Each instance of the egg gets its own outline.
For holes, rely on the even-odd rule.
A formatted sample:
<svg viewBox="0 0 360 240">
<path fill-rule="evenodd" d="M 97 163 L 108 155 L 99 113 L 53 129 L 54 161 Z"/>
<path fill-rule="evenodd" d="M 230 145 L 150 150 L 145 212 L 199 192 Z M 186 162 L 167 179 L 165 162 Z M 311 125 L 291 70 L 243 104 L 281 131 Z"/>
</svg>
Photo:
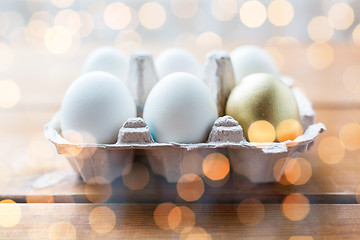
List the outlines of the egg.
<svg viewBox="0 0 360 240">
<path fill-rule="evenodd" d="M 271 142 L 277 139 L 280 141 L 292 140 L 301 134 L 300 116 L 296 99 L 290 88 L 277 77 L 273 75 L 264 73 L 257 73 L 246 76 L 231 92 L 226 105 L 226 114 L 234 118 L 243 127 L 246 138 L 251 142 Z M 292 139 L 287 139 L 286 136 L 291 136 Z"/>
<path fill-rule="evenodd" d="M 158 56 L 155 61 L 155 65 L 159 78 L 161 79 L 169 74 L 176 72 L 185 72 L 196 76 L 201 78 L 202 70 L 202 66 L 198 59 L 194 55 L 187 51 L 183 49 L 177 48 L 170 48 L 161 52 Z"/>
<path fill-rule="evenodd" d="M 255 73 L 267 73 L 275 75 L 279 75 L 279 71 L 275 61 L 271 56 L 271 55 L 261 48 L 256 46 L 250 45 L 246 45 L 241 47 L 237 48 L 231 52 L 231 59 L 234 71 L 235 78 L 238 83 L 246 76 Z"/>
<path fill-rule="evenodd" d="M 134 101 L 130 92 L 124 83 L 112 75 L 104 72 L 90 72 L 81 76 L 73 82 L 67 90 L 62 101 L 61 112 L 61 128 L 63 136 L 70 141 L 74 141 L 73 132 L 83 135 L 81 139 L 76 138 L 78 142 L 83 142 L 87 143 L 92 142 L 103 144 L 115 143 L 117 139 L 118 131 L 126 120 L 132 117 L 136 117 L 136 109 Z"/>
<path fill-rule="evenodd" d="M 129 69 L 129 60 L 122 52 L 115 48 L 107 46 L 108 47 L 101 47 L 95 50 L 88 56 L 83 64 L 82 73 L 85 73 L 95 71 L 101 71 L 106 72 L 113 75 L 121 80 L 126 80 Z"/>
<path fill-rule="evenodd" d="M 212 126 L 218 115 L 217 107 L 211 96 L 210 91 L 203 81 L 196 77 L 190 74 L 181 72 L 168 75 L 157 83 L 151 91 L 145 103 L 143 117 L 148 126 L 155 141 L 165 143 L 171 142 L 184 143 L 197 143 L 206 141 Z"/>
</svg>

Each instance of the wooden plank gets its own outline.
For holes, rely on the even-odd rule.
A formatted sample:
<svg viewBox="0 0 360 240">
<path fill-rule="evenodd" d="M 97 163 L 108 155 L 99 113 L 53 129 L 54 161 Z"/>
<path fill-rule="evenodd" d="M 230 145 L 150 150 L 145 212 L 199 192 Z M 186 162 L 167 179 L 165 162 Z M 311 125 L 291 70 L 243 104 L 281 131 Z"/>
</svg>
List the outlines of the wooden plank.
<svg viewBox="0 0 360 240">
<path fill-rule="evenodd" d="M 0 131 L 5 134 L 0 135 L 1 146 L 0 157 L 0 184 L 1 190 L 0 199 L 10 198 L 20 202 L 26 202 L 26 196 L 42 196 L 47 194 L 52 196 L 56 202 L 88 202 L 89 200 L 85 192 L 85 186 L 78 177 L 70 170 L 67 161 L 63 158 L 59 157 L 51 143 L 42 137 L 42 127 L 52 116 L 55 111 L 35 111 L 5 112 L 0 119 Z M 315 146 L 308 152 L 302 155 L 312 166 L 312 176 L 309 182 L 301 186 L 274 184 L 252 184 L 243 178 L 234 185 L 234 179 L 230 178 L 227 184 L 220 188 L 209 187 L 208 183 L 201 201 L 208 202 L 238 202 L 247 197 L 255 197 L 264 202 L 281 202 L 288 194 L 299 192 L 308 196 L 311 202 L 334 203 L 338 202 L 347 203 L 356 203 L 356 189 L 360 182 L 359 151 L 347 151 L 343 160 L 337 164 L 333 165 L 327 164 L 320 159 L 317 151 L 318 143 L 327 136 L 338 136 L 340 129 L 349 122 L 360 122 L 360 110 L 351 108 L 343 109 L 323 108 L 325 109 L 317 109 L 317 121 L 324 122 L 329 129 L 320 136 Z M 121 180 L 115 182 L 112 187 L 111 202 L 154 202 L 179 200 L 175 184 L 169 184 L 161 177 L 151 174 L 149 183 L 144 189 L 137 191 L 129 190 Z M 34 183 L 40 176 L 48 183 L 48 187 L 38 189 L 34 187 Z M 47 198 L 39 198 L 38 201 L 47 201 Z"/>
<path fill-rule="evenodd" d="M 0 220 L 1 223 L 16 224 L 15 226 L 6 228 L 0 226 L 0 235 L 2 239 L 118 239 L 186 239 L 190 233 L 196 232 L 190 221 L 186 222 L 190 232 L 180 234 L 172 230 L 165 231 L 156 225 L 154 219 L 154 211 L 158 204 L 107 204 L 103 205 L 85 204 L 19 204 L 7 210 L 8 221 Z M 195 216 L 195 227 L 199 233 L 201 228 L 202 234 L 195 236 L 191 239 L 315 239 L 357 239 L 360 234 L 360 205 L 326 205 L 318 204 L 310 205 L 310 210 L 303 220 L 293 221 L 284 216 L 281 204 L 260 204 L 261 208 L 249 208 L 248 211 L 242 210 L 240 216 L 248 216 L 247 223 L 252 225 L 244 225 L 245 221 L 238 217 L 237 211 L 239 204 L 190 204 L 184 205 L 192 211 L 181 212 L 183 219 L 192 219 L 192 212 Z M 170 222 L 172 227 L 181 226 L 186 223 L 180 221 L 179 225 L 175 224 L 177 218 L 171 218 Z M 164 214 L 162 218 L 166 222 L 168 214 Z M 1 206 L 2 211 L 7 206 Z"/>
</svg>

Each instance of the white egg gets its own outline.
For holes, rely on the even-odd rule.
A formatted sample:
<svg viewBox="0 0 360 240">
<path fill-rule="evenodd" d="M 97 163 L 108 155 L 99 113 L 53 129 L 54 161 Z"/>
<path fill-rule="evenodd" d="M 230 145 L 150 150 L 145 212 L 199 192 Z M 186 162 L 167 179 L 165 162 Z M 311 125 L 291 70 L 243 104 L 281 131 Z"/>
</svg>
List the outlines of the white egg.
<svg viewBox="0 0 360 240">
<path fill-rule="evenodd" d="M 155 61 L 155 65 L 158 75 L 159 79 L 161 79 L 169 74 L 176 72 L 185 72 L 196 76 L 201 78 L 202 72 L 202 66 L 200 62 L 194 55 L 187 51 L 183 49 L 177 48 L 170 48 L 161 52 L 158 56 Z"/>
<path fill-rule="evenodd" d="M 100 47 L 92 52 L 87 58 L 84 62 L 82 72 L 85 73 L 95 71 L 101 71 L 109 73 L 115 76 L 121 80 L 126 80 L 129 69 L 129 60 L 122 52 L 117 49 L 113 47 Z"/>
<path fill-rule="evenodd" d="M 61 129 L 64 137 L 70 141 L 75 139 L 73 137 L 74 132 L 81 134 L 84 137 L 78 141 L 82 142 L 94 142 L 104 144 L 116 142 L 119 129 L 128 118 L 136 117 L 136 109 L 134 101 L 130 92 L 124 83 L 112 75 L 104 72 L 91 72 L 81 76 L 73 82 L 67 90 L 63 99 L 61 110 Z"/>
<path fill-rule="evenodd" d="M 151 133 L 157 142 L 197 143 L 206 141 L 212 126 L 218 115 L 217 107 L 211 96 L 210 91 L 203 81 L 193 75 L 186 73 L 173 73 L 160 80 L 152 89 L 145 103 L 143 116 L 144 120 L 148 125 Z"/>
<path fill-rule="evenodd" d="M 261 48 L 256 46 L 250 45 L 246 45 L 241 47 L 237 48 L 231 52 L 231 59 L 236 80 L 239 83 L 242 79 L 248 75 L 255 73 L 269 73 L 274 75 L 278 75 L 279 71 L 275 61 L 271 56 L 271 55 Z"/>
</svg>

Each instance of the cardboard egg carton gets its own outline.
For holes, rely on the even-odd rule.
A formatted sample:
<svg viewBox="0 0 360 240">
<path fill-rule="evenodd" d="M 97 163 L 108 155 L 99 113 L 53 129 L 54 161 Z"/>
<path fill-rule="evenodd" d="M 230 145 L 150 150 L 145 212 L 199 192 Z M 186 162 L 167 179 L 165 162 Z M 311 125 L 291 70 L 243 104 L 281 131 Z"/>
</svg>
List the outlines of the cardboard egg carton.
<svg viewBox="0 0 360 240">
<path fill-rule="evenodd" d="M 45 127 L 45 136 L 54 143 L 59 153 L 66 155 L 74 170 L 79 172 L 84 182 L 100 176 L 111 182 L 122 175 L 125 167 L 132 163 L 137 154 L 145 154 L 154 173 L 165 177 L 167 181 L 173 183 L 178 181 L 182 174 L 191 172 L 202 176 L 202 161 L 209 154 L 219 152 L 227 156 L 231 163 L 232 173 L 242 175 L 255 183 L 263 183 L 274 182 L 280 179 L 284 171 L 285 166 L 290 157 L 296 157 L 299 153 L 307 151 L 313 144 L 318 134 L 325 130 L 325 126 L 321 123 L 314 124 L 315 113 L 309 100 L 301 90 L 293 85 L 292 77 L 282 77 L 282 79 L 292 90 L 298 103 L 304 134 L 292 141 L 277 143 L 248 143 L 244 137 L 242 127 L 230 116 L 219 117 L 215 122 L 209 135 L 207 142 L 192 144 L 166 143 L 158 143 L 153 140 L 148 127 L 141 117 L 128 119 L 119 130 L 118 139 L 115 144 L 74 144 L 69 142 L 61 136 L 60 121 L 60 112 L 55 115 L 51 121 Z M 218 106 L 219 116 L 223 116 L 226 102 L 231 90 L 235 85 L 235 81 L 231 61 L 228 53 L 224 51 L 215 51 L 208 54 L 204 74 L 204 80 L 210 88 L 213 97 Z M 151 54 L 144 52 L 138 52 L 131 55 L 130 70 L 128 85 L 138 106 L 138 116 L 140 116 L 145 102 L 145 98 L 157 80 Z M 280 170 L 274 173 L 275 163 Z"/>
</svg>

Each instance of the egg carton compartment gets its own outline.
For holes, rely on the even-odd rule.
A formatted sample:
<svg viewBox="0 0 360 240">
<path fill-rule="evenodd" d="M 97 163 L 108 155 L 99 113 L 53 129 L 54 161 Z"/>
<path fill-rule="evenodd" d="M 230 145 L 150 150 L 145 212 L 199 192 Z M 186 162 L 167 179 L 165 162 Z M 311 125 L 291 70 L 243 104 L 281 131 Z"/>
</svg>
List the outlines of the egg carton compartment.
<svg viewBox="0 0 360 240">
<path fill-rule="evenodd" d="M 72 144 L 61 136 L 60 121 L 60 112 L 56 114 L 50 122 L 46 125 L 44 130 L 46 138 L 55 144 L 58 152 L 66 156 L 74 170 L 79 172 L 83 181 L 87 182 L 98 177 L 104 177 L 110 182 L 121 176 L 125 168 L 133 163 L 135 157 L 139 154 L 145 154 L 154 173 L 165 177 L 168 182 L 174 183 L 185 173 L 191 172 L 202 176 L 202 162 L 205 157 L 213 153 L 221 153 L 228 157 L 231 163 L 232 173 L 242 175 L 255 183 L 263 183 L 274 182 L 280 179 L 284 171 L 285 166 L 290 157 L 296 157 L 299 153 L 307 151 L 313 144 L 318 134 L 326 130 L 325 126 L 321 123 L 314 124 L 315 113 L 309 100 L 301 90 L 294 86 L 291 77 L 282 77 L 283 81 L 290 87 L 295 96 L 299 109 L 304 134 L 292 141 L 268 143 L 250 143 L 245 140 L 242 127 L 230 116 L 219 117 L 215 122 L 209 135 L 207 142 L 194 144 L 162 143 L 154 142 L 149 129 L 141 117 L 128 119 L 119 130 L 118 141 L 114 144 Z M 205 66 L 204 80 L 210 88 L 212 95 L 218 106 L 219 116 L 224 115 L 224 107 L 228 96 L 231 90 L 235 85 L 235 81 L 229 54 L 224 51 L 215 51 L 208 54 Z M 130 78 L 133 82 L 131 89 L 140 112 L 144 103 L 143 95 L 147 95 L 151 87 L 145 82 L 150 81 L 152 86 L 157 79 L 151 57 L 148 53 L 140 52 L 132 55 L 130 65 Z M 274 173 L 273 169 L 276 163 L 279 170 Z"/>
</svg>

